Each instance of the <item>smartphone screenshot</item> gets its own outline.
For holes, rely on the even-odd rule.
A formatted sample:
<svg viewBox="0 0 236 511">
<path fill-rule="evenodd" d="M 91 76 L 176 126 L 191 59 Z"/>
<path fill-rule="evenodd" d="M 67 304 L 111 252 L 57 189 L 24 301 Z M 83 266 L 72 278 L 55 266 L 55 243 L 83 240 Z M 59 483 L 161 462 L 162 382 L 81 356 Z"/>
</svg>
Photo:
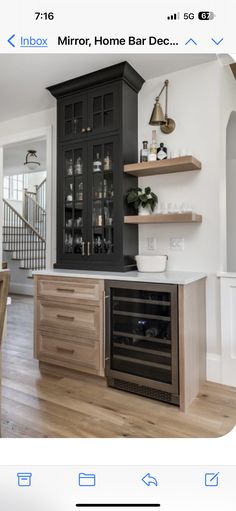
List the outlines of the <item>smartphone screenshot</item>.
<svg viewBox="0 0 236 511">
<path fill-rule="evenodd" d="M 0 23 L 0 398 L 0 503 L 3 510 L 152 511 L 219 510 L 235 511 L 236 441 L 236 44 L 235 31 L 236 8 L 233 2 L 179 2 L 90 0 L 82 4 L 75 1 L 25 2 L 2 5 Z"/>
</svg>

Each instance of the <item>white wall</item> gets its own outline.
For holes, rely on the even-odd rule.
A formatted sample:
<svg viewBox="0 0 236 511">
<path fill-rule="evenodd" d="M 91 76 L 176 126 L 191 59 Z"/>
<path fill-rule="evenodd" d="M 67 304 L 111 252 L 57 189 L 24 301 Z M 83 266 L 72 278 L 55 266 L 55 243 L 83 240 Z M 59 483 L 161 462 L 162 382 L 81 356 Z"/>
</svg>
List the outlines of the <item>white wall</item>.
<svg viewBox="0 0 236 511">
<path fill-rule="evenodd" d="M 227 160 L 226 184 L 227 188 L 226 194 L 227 208 L 227 271 L 232 272 L 236 272 L 236 159 L 232 160 Z"/>
<path fill-rule="evenodd" d="M 147 237 L 155 237 L 157 241 L 157 253 L 169 254 L 169 270 L 205 271 L 208 275 L 207 286 L 207 348 L 209 359 L 209 378 L 214 378 L 214 369 L 211 364 L 211 359 L 219 361 L 220 349 L 220 313 L 219 284 L 215 274 L 224 266 L 225 248 L 224 244 L 226 204 L 225 199 L 225 177 L 226 157 L 225 148 L 226 126 L 231 110 L 236 109 L 236 83 L 230 70 L 216 61 L 151 80 L 145 83 L 139 95 L 139 147 L 145 139 L 150 140 L 152 127 L 148 124 L 155 97 L 161 88 L 164 79 L 170 79 L 168 113 L 176 122 L 176 129 L 171 135 L 165 135 L 157 128 L 158 143 L 164 142 L 170 151 L 177 152 L 182 148 L 186 148 L 202 162 L 202 171 L 142 178 L 138 181 L 142 187 L 150 185 L 159 198 L 159 202 L 180 204 L 183 202 L 192 204 L 195 211 L 203 215 L 203 224 L 184 224 L 146 225 L 140 226 L 140 253 L 147 253 Z M 170 250 L 170 238 L 184 238 L 184 251 L 175 252 Z M 221 186 L 222 181 L 224 188 L 222 193 Z M 222 224 L 220 220 L 221 213 L 223 218 Z M 164 97 L 160 101 L 164 103 Z"/>
</svg>

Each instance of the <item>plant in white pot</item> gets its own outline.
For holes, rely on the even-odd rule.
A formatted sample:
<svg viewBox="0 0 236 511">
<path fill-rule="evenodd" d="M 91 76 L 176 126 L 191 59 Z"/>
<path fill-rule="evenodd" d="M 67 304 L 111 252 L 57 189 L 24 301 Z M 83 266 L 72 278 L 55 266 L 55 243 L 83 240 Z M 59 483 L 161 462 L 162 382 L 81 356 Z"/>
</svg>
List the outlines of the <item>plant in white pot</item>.
<svg viewBox="0 0 236 511">
<path fill-rule="evenodd" d="M 139 215 L 147 215 L 152 214 L 158 202 L 158 198 L 156 194 L 152 192 L 150 187 L 147 187 L 143 190 L 139 187 L 136 188 L 133 188 L 128 191 L 126 196 L 126 200 L 128 204 L 132 204 L 135 209 L 138 210 Z"/>
</svg>

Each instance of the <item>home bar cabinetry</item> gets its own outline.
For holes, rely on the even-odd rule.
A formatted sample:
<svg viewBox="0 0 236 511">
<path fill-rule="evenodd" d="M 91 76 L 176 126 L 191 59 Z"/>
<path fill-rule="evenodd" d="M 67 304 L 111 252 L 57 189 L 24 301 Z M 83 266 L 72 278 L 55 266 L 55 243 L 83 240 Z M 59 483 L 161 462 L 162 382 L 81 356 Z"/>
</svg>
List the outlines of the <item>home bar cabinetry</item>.
<svg viewBox="0 0 236 511">
<path fill-rule="evenodd" d="M 39 360 L 41 369 L 62 374 L 70 369 L 79 379 L 81 371 L 104 377 L 104 369 L 108 385 L 123 390 L 139 394 L 179 406 L 181 410 L 185 411 L 199 392 L 201 384 L 206 380 L 206 328 L 205 305 L 205 276 L 201 274 L 185 274 L 170 272 L 164 277 L 157 274 L 138 276 L 137 271 L 129 274 L 113 273 L 113 277 L 99 272 L 66 273 L 55 270 L 54 272 L 39 272 L 35 277 L 35 357 Z"/>
<path fill-rule="evenodd" d="M 137 178 L 123 173 L 123 166 L 136 160 L 138 152 L 137 141 L 137 97 L 144 80 L 128 63 L 126 62 L 47 88 L 57 99 L 58 135 L 57 192 L 57 260 L 56 267 L 61 268 L 124 271 L 135 269 L 134 257 L 138 252 L 138 226 L 124 224 L 124 216 L 132 213 L 132 209 L 125 204 L 124 196 L 129 188 L 137 185 Z"/>
</svg>

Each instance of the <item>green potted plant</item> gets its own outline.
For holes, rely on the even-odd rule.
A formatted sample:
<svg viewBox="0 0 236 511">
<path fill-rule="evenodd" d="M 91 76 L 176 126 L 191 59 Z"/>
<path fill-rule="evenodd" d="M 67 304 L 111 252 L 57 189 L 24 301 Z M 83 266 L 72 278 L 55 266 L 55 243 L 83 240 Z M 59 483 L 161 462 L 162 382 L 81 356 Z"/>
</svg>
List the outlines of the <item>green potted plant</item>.
<svg viewBox="0 0 236 511">
<path fill-rule="evenodd" d="M 135 209 L 138 210 L 139 215 L 146 215 L 151 214 L 154 210 L 158 202 L 158 198 L 156 194 L 152 192 L 150 187 L 145 187 L 144 191 L 143 189 L 139 187 L 135 188 L 132 188 L 128 191 L 126 196 L 126 200 L 128 204 L 132 204 Z"/>
</svg>

